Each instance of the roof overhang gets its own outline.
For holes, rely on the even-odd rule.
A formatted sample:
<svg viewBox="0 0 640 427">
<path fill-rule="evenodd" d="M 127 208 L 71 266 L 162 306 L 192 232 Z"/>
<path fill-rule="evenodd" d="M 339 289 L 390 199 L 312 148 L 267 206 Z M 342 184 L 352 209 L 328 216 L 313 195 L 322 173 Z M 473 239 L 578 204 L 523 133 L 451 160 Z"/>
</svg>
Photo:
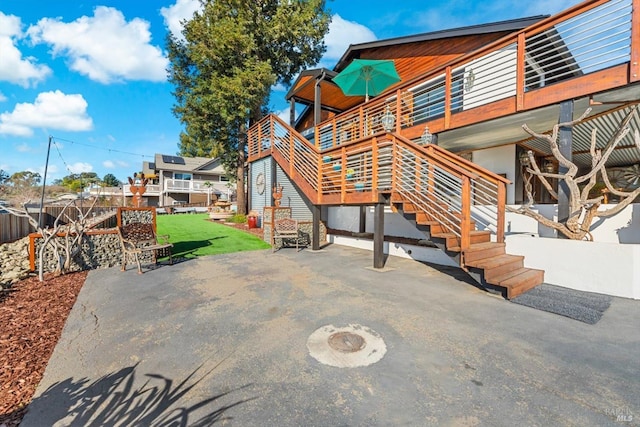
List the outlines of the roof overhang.
<svg viewBox="0 0 640 427">
<path fill-rule="evenodd" d="M 342 91 L 332 80 L 337 74 L 336 72 L 323 68 L 302 71 L 286 95 L 287 102 L 292 99 L 296 102 L 310 106 L 314 106 L 316 84 L 320 86 L 321 96 L 321 108 L 330 111 L 341 112 L 351 108 L 363 102 L 365 97 L 357 96 L 345 96 Z"/>
</svg>

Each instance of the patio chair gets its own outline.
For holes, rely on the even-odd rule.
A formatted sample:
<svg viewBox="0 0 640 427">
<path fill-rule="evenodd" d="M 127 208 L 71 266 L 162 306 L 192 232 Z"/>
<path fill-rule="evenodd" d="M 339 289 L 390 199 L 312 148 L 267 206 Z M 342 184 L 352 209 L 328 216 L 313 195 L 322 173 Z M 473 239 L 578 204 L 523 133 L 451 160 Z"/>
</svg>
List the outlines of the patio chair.
<svg viewBox="0 0 640 427">
<path fill-rule="evenodd" d="M 272 252 L 275 252 L 276 244 L 276 239 L 281 239 L 281 248 L 285 246 L 285 242 L 295 242 L 296 251 L 299 251 L 300 244 L 305 242 L 304 236 L 302 236 L 298 228 L 298 221 L 291 218 L 282 218 L 274 221 Z"/>
</svg>

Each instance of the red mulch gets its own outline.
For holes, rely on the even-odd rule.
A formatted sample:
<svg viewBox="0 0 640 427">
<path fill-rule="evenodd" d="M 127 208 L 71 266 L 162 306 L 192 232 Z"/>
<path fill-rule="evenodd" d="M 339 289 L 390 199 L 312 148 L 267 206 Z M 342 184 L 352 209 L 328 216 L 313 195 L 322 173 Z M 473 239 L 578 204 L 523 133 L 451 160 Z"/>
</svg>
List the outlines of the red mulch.
<svg viewBox="0 0 640 427">
<path fill-rule="evenodd" d="M 211 220 L 211 221 L 220 223 L 224 225 L 238 229 L 255 235 L 261 239 L 263 239 L 263 229 L 261 228 L 250 228 L 249 229 L 248 224 L 244 223 L 239 224 L 237 223 L 232 223 L 215 221 Z"/>
<path fill-rule="evenodd" d="M 8 427 L 18 426 L 42 376 L 49 359 L 60 336 L 68 315 L 87 276 L 87 272 L 78 272 L 57 277 L 45 276 L 45 282 L 39 282 L 37 277 L 26 279 L 14 285 L 11 292 L 0 302 L 0 425 L 4 424 Z"/>
<path fill-rule="evenodd" d="M 17 427 L 21 421 L 44 372 L 49 359 L 60 336 L 69 313 L 85 281 L 88 271 L 54 277 L 45 275 L 45 282 L 39 282 L 37 277 L 29 278 L 14 285 L 12 289 L 0 302 L 0 426 Z M 248 224 L 223 224 L 253 234 L 262 239 L 264 231 L 260 228 L 248 228 Z"/>
</svg>

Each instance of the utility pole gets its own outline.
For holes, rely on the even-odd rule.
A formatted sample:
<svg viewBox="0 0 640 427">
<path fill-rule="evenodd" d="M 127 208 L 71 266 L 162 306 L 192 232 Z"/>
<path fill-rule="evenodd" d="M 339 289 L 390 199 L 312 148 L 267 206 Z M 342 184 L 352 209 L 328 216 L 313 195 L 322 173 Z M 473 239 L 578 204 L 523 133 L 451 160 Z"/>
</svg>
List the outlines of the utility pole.
<svg viewBox="0 0 640 427">
<path fill-rule="evenodd" d="M 49 160 L 50 149 L 52 140 L 52 136 L 49 136 L 48 141 L 48 146 L 46 159 L 43 179 L 42 190 L 39 213 L 39 221 L 38 221 L 40 228 L 43 228 L 43 206 L 45 194 L 46 182 L 47 173 Z"/>
</svg>

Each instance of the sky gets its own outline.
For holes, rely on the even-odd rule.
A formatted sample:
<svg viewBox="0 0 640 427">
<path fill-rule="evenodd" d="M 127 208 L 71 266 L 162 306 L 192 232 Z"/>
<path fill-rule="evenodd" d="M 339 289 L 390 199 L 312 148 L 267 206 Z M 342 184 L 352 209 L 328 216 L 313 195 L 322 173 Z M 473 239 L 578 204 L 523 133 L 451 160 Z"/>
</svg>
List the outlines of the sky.
<svg viewBox="0 0 640 427">
<path fill-rule="evenodd" d="M 197 0 L 0 0 L 0 168 L 10 175 L 22 171 L 38 172 L 43 176 L 48 153 L 47 183 L 73 173 L 94 172 L 101 178 L 110 173 L 122 181 L 141 169 L 143 161 L 152 161 L 155 153 L 176 155 L 182 126 L 171 111 L 175 101 L 166 71 L 168 65 L 165 42 L 168 31 L 180 34 L 181 20 L 189 18 L 201 5 Z M 332 15 L 330 29 L 325 38 L 327 49 L 318 66 L 332 69 L 349 45 L 377 40 L 539 15 L 552 15 L 578 3 L 578 0 L 543 0 L 532 2 L 505 0 L 429 2 L 422 0 L 330 0 L 326 4 Z M 273 112 L 288 117 L 288 107 L 284 97 L 288 88 L 278 86 L 273 88 L 270 107 Z"/>
</svg>

